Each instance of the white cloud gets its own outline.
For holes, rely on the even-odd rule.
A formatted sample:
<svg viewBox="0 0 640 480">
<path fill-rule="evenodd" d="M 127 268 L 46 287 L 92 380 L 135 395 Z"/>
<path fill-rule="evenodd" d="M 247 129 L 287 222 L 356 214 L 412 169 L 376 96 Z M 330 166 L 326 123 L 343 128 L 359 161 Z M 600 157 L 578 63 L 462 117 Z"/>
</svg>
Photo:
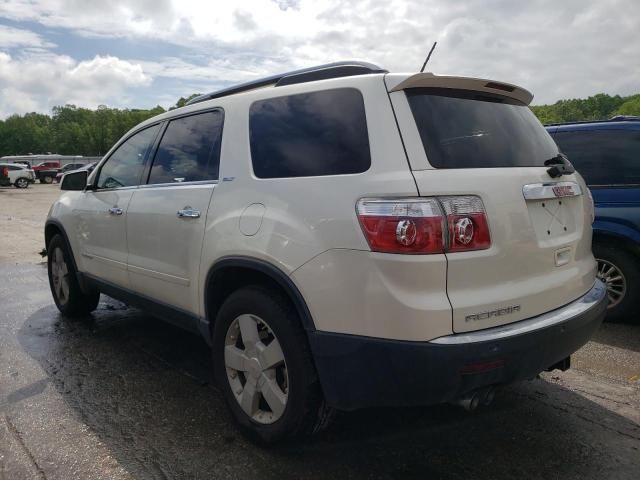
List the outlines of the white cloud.
<svg viewBox="0 0 640 480">
<path fill-rule="evenodd" d="M 535 93 L 534 103 L 552 102 L 560 98 L 581 97 L 601 92 L 627 94 L 640 92 L 640 44 L 637 40 L 637 27 L 640 16 L 640 0 L 533 0 L 526 2 L 507 0 L 472 0 L 453 2 L 446 0 L 246 0 L 240 2 L 207 2 L 200 0 L 45 0 L 0 0 L 0 16 L 16 21 L 36 22 L 46 27 L 63 28 L 77 35 L 146 41 L 187 47 L 190 57 L 145 58 L 136 51 L 137 59 L 127 59 L 128 63 L 140 65 L 147 77 L 165 77 L 184 84 L 186 95 L 194 84 L 205 83 L 212 87 L 315 64 L 355 58 L 378 63 L 393 71 L 415 71 L 419 69 L 432 42 L 440 42 L 428 67 L 437 73 L 485 77 L 519 84 Z M 164 98 L 165 92 L 150 92 L 157 98 Z"/>
<path fill-rule="evenodd" d="M 97 56 L 88 61 L 78 62 L 67 56 L 44 53 L 15 58 L 8 54 L 0 52 L 0 118 L 13 113 L 23 113 L 31 111 L 47 112 L 53 106 L 69 103 L 94 108 L 101 104 L 124 106 L 134 100 L 127 97 L 127 90 L 132 87 L 145 86 L 151 84 L 151 77 L 144 73 L 141 66 L 110 56 Z"/>
<path fill-rule="evenodd" d="M 53 43 L 46 41 L 39 35 L 29 30 L 15 28 L 4 25 L 0 25 L 0 49 L 7 48 L 23 47 L 30 48 L 36 48 L 40 49 L 45 48 L 50 48 L 56 46 Z"/>
</svg>

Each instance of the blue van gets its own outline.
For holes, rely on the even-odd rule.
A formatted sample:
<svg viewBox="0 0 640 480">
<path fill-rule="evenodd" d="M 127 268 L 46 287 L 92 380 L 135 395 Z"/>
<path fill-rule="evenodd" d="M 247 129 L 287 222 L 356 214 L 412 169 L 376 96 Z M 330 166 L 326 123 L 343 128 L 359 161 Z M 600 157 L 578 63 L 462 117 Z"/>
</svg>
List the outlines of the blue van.
<svg viewBox="0 0 640 480">
<path fill-rule="evenodd" d="M 608 320 L 636 320 L 636 311 L 640 304 L 640 117 L 617 116 L 605 121 L 580 122 L 546 125 L 547 129 L 563 152 L 586 181 L 594 197 L 596 218 L 594 224 L 593 250 L 598 263 L 598 275 L 607 285 L 609 300 Z"/>
</svg>

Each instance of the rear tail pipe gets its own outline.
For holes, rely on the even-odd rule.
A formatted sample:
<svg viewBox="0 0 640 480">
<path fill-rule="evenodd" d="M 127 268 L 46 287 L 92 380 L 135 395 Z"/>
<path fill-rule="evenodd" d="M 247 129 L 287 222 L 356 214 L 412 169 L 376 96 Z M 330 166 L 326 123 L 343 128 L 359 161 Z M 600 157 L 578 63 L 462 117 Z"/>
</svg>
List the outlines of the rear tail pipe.
<svg viewBox="0 0 640 480">
<path fill-rule="evenodd" d="M 467 411 L 475 411 L 480 405 L 487 406 L 491 404 L 495 396 L 495 389 L 492 387 L 488 387 L 483 389 L 479 389 L 471 392 L 452 403 L 461 407 Z"/>
</svg>

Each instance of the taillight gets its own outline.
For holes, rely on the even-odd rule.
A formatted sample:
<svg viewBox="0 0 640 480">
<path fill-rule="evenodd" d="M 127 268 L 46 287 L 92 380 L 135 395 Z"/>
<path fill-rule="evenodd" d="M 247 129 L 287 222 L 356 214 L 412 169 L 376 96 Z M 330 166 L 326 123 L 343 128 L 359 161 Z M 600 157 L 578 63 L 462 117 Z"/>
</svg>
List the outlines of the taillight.
<svg viewBox="0 0 640 480">
<path fill-rule="evenodd" d="M 372 250 L 377 252 L 394 253 L 438 253 L 443 251 L 444 238 L 443 233 L 443 219 L 441 207 L 436 199 L 361 199 L 357 205 L 357 213 L 363 231 Z"/>
<path fill-rule="evenodd" d="M 484 206 L 482 201 L 478 196 L 461 196 L 439 197 L 441 203 L 447 217 L 447 222 L 449 237 L 448 246 L 447 251 L 454 252 L 463 251 L 480 250 L 490 248 L 491 242 L 489 228 Z"/>
<path fill-rule="evenodd" d="M 357 213 L 364 234 L 372 251 L 388 253 L 427 254 L 488 249 L 491 244 L 489 228 L 483 204 L 480 198 L 475 196 L 448 196 L 446 197 L 387 199 L 361 199 L 357 204 Z"/>
<path fill-rule="evenodd" d="M 8 177 L 9 176 L 8 171 L 8 167 L 4 166 L 6 167 L 3 167 L 2 171 L 2 175 L 6 177 Z"/>
</svg>

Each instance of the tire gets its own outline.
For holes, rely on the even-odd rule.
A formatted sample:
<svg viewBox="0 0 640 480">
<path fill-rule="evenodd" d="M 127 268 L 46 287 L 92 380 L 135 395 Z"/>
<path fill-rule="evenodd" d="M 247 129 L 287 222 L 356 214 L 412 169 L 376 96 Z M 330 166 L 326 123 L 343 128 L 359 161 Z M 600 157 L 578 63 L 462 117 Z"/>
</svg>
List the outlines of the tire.
<svg viewBox="0 0 640 480">
<path fill-rule="evenodd" d="M 53 181 L 53 177 L 48 175 L 41 178 L 41 183 L 51 184 Z"/>
<path fill-rule="evenodd" d="M 235 291 L 225 301 L 219 311 L 212 331 L 212 350 L 214 375 L 232 415 L 244 433 L 251 439 L 263 444 L 270 444 L 289 438 L 315 433 L 328 425 L 333 411 L 325 406 L 319 382 L 305 333 L 301 326 L 299 318 L 290 302 L 278 292 L 261 286 L 248 286 Z M 243 399 L 250 401 L 241 406 Z M 257 338 L 256 343 L 252 342 L 251 337 Z"/>
<path fill-rule="evenodd" d="M 640 308 L 640 264 L 637 258 L 627 250 L 616 244 L 606 244 L 598 242 L 593 245 L 594 256 L 598 262 L 598 277 L 606 283 L 610 303 L 608 309 L 606 320 L 611 321 L 633 320 L 638 308 Z"/>
<path fill-rule="evenodd" d="M 14 182 L 14 185 L 16 188 L 23 189 L 27 188 L 29 184 L 29 180 L 27 178 L 21 177 Z"/>
<path fill-rule="evenodd" d="M 87 315 L 96 309 L 99 302 L 100 294 L 96 289 L 88 292 L 83 292 L 79 285 L 71 257 L 63 237 L 58 233 L 52 238 L 47 247 L 48 257 L 48 273 L 50 288 L 55 304 L 62 314 L 69 317 L 78 317 Z"/>
</svg>

